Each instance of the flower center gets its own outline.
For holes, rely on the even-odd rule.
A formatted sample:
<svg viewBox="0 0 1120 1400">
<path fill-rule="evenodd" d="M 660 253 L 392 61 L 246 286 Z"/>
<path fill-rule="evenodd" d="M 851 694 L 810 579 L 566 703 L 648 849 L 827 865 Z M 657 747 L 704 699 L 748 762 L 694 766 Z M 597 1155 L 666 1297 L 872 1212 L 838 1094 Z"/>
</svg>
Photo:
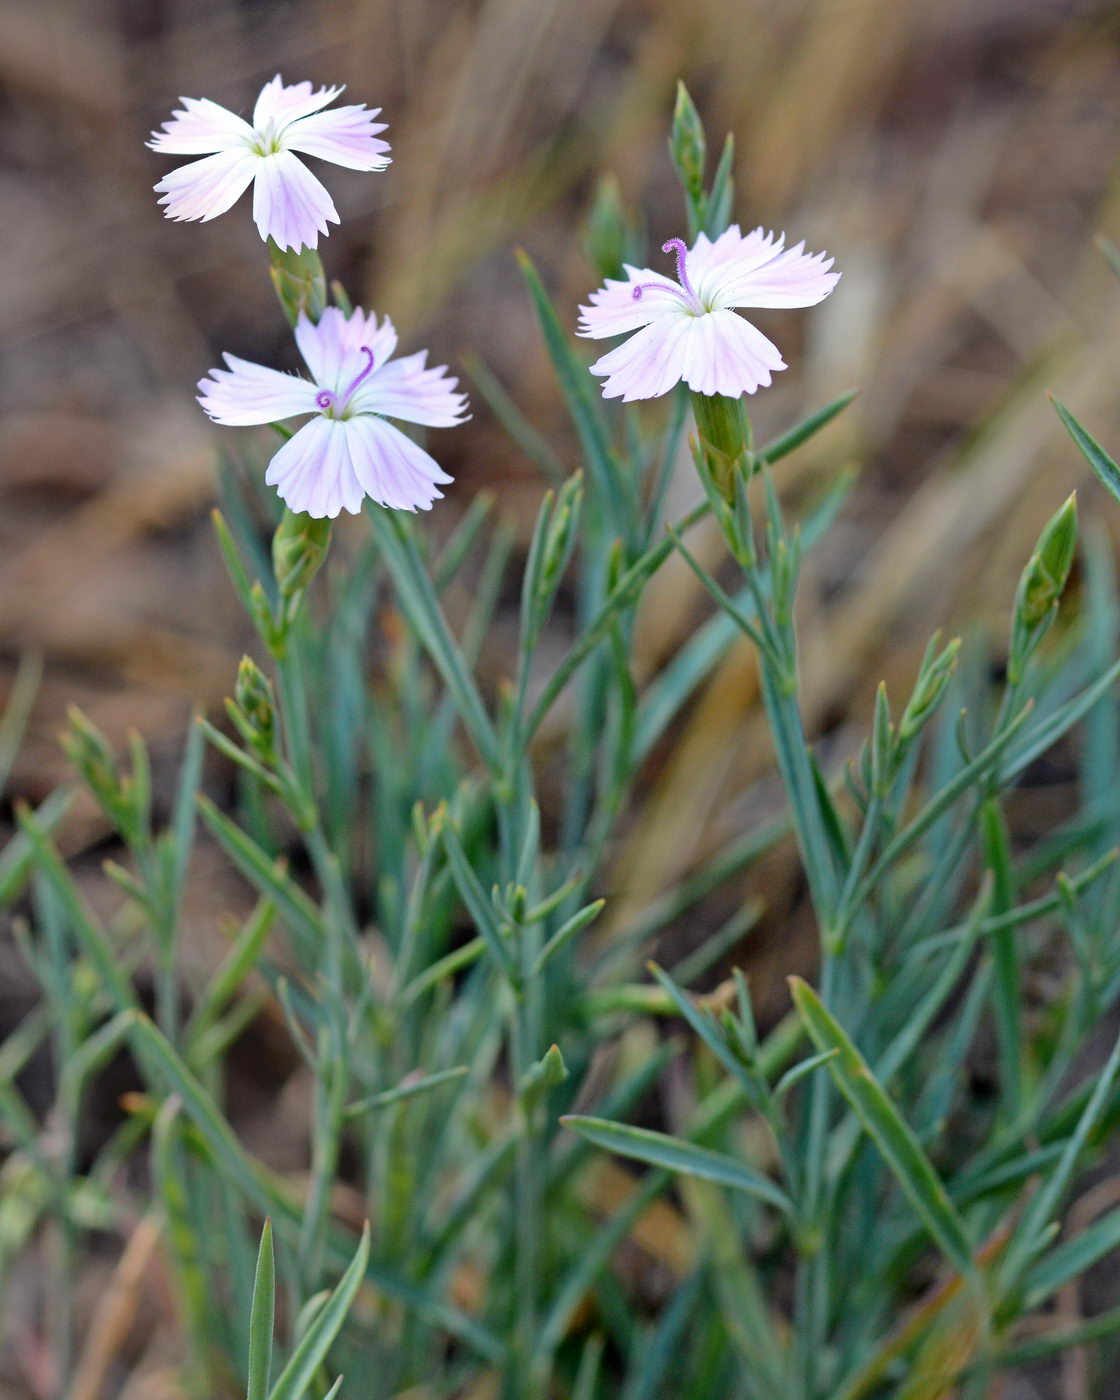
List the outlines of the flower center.
<svg viewBox="0 0 1120 1400">
<path fill-rule="evenodd" d="M 328 390 L 321 390 L 316 396 L 316 404 L 322 411 L 330 416 L 341 416 L 345 411 L 350 399 L 358 387 L 370 374 L 374 367 L 374 353 L 370 347 L 363 345 L 358 348 L 368 358 L 365 366 L 352 381 L 345 391 L 338 395 Z"/>
<path fill-rule="evenodd" d="M 676 258 L 678 279 L 681 285 L 676 287 L 662 283 L 641 283 L 634 286 L 631 297 L 636 301 L 640 300 L 645 292 L 649 290 L 658 291 L 675 297 L 691 314 L 698 315 L 703 314 L 706 310 L 689 279 L 687 269 L 687 246 L 681 238 L 674 238 L 667 241 L 662 248 L 663 252 L 675 252 Z"/>
</svg>

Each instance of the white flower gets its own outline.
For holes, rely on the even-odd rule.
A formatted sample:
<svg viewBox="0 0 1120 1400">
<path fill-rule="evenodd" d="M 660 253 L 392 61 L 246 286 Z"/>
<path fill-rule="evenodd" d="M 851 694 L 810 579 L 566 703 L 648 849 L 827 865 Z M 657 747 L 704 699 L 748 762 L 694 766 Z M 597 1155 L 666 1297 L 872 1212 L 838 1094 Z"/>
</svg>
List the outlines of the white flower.
<svg viewBox="0 0 1120 1400">
<path fill-rule="evenodd" d="M 436 486 L 451 481 L 432 457 L 385 418 L 438 427 L 452 426 L 464 420 L 466 400 L 444 367 L 426 367 L 426 351 L 391 360 L 398 335 L 387 317 L 378 326 L 376 314 L 356 308 L 349 317 L 330 306 L 316 324 L 302 315 L 294 334 L 313 381 L 225 355 L 227 370 L 215 369 L 199 383 L 199 401 L 212 420 L 230 426 L 260 425 L 302 415 L 314 415 L 274 454 L 265 477 L 292 511 L 332 519 L 342 510 L 357 514 L 365 496 L 384 506 L 402 510 L 428 509 L 442 494 Z"/>
<path fill-rule="evenodd" d="M 627 282 L 611 279 L 581 309 L 580 335 L 597 338 L 638 332 L 590 366 L 592 374 L 607 376 L 602 395 L 630 401 L 663 395 L 683 380 L 694 392 L 736 398 L 770 384 L 772 372 L 786 368 L 778 348 L 733 308 L 802 307 L 817 304 L 831 292 L 841 274 L 830 272 L 833 260 L 822 254 L 806 255 L 803 242 L 784 250 L 784 237 L 758 229 L 744 236 L 735 224 L 713 241 L 701 232 L 691 251 L 680 238 L 666 241 L 662 251 L 676 253 L 678 282 L 655 271 L 626 266 Z"/>
<path fill-rule="evenodd" d="M 253 112 L 252 124 L 208 99 L 181 98 L 184 105 L 147 144 L 160 153 L 204 156 L 172 171 L 154 186 L 169 219 L 207 221 L 228 210 L 253 182 L 253 215 L 262 239 L 272 238 L 281 249 L 316 248 L 319 234 L 327 234 L 327 223 L 340 221 L 328 191 L 293 151 L 362 171 L 381 171 L 389 162 L 388 143 L 376 137 L 386 124 L 374 121 L 380 110 L 354 105 L 321 111 L 343 92 L 342 86 L 313 91 L 309 81 L 285 87 L 279 74 L 261 90 Z"/>
</svg>

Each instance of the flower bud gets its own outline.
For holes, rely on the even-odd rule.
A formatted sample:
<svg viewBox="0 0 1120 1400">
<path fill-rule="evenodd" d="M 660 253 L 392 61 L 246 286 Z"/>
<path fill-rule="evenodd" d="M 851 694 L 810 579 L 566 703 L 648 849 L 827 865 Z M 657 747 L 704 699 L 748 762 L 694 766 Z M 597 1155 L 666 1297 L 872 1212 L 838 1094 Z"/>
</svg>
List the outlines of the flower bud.
<svg viewBox="0 0 1120 1400">
<path fill-rule="evenodd" d="M 691 397 L 699 444 L 705 467 L 717 492 L 726 502 L 733 503 L 735 498 L 735 477 L 742 472 L 749 476 L 755 465 L 751 448 L 752 437 L 750 423 L 743 400 L 692 392 Z"/>
<path fill-rule="evenodd" d="M 296 514 L 286 509 L 282 520 L 274 536 L 272 550 L 274 574 L 281 597 L 286 600 L 294 599 L 305 591 L 325 560 L 330 541 L 332 522 L 327 518 L 316 518 L 302 513 Z"/>
<path fill-rule="evenodd" d="M 1077 537 L 1076 495 L 1072 493 L 1063 506 L 1046 526 L 1022 580 L 1021 612 L 1027 626 L 1037 626 L 1060 598 L 1074 559 Z"/>
<path fill-rule="evenodd" d="M 1025 663 L 1049 628 L 1055 614 L 1075 557 L 1077 538 L 1076 496 L 1074 492 L 1047 524 L 1021 577 L 1016 597 L 1007 675 L 1013 685 L 1020 681 Z"/>
<path fill-rule="evenodd" d="M 541 1103 L 549 1092 L 567 1079 L 569 1072 L 558 1046 L 553 1044 L 543 1057 L 529 1068 L 518 1085 L 518 1091 L 523 1111 L 528 1115 Z"/>
<path fill-rule="evenodd" d="M 63 733 L 60 741 L 66 755 L 81 775 L 94 797 L 128 843 L 139 839 L 149 820 L 151 791 L 147 751 L 137 734 L 130 738 L 132 775 L 122 773 L 106 737 L 79 708 L 71 706 L 67 713 L 69 729 Z"/>
<path fill-rule="evenodd" d="M 268 244 L 271 260 L 271 276 L 278 299 L 290 324 L 295 327 L 302 312 L 311 320 L 317 322 L 327 303 L 327 286 L 323 266 L 318 253 L 305 247 L 298 250 L 280 248 L 270 238 Z"/>
<path fill-rule="evenodd" d="M 638 232 L 627 217 L 618 181 L 613 175 L 606 175 L 600 180 L 584 230 L 584 246 L 590 261 L 601 277 L 621 280 L 625 278 L 624 263 L 638 261 L 640 257 L 638 247 L 639 237 Z"/>
<path fill-rule="evenodd" d="M 935 634 L 929 645 L 910 698 L 899 721 L 898 734 L 901 743 L 906 744 L 917 734 L 934 712 L 944 696 L 956 667 L 960 646 L 960 638 L 955 638 L 938 654 L 933 653 L 940 634 Z"/>
<path fill-rule="evenodd" d="M 548 617 L 558 588 L 574 547 L 583 497 L 582 476 L 578 472 L 567 480 L 555 495 L 551 491 L 545 494 L 538 517 L 523 580 L 522 615 L 522 646 L 529 650 L 533 648 Z"/>
<path fill-rule="evenodd" d="M 669 141 L 669 152 L 687 197 L 694 205 L 702 197 L 706 158 L 706 143 L 702 121 L 683 82 L 679 82 Z"/>
<path fill-rule="evenodd" d="M 870 749 L 870 773 L 873 790 L 878 798 L 886 797 L 894 775 L 895 741 L 894 729 L 891 720 L 889 702 L 885 683 L 881 682 L 877 692 Z"/>
<path fill-rule="evenodd" d="M 244 655 L 239 665 L 234 697 L 234 702 L 245 726 L 239 725 L 245 738 L 264 758 L 272 758 L 275 750 L 275 704 L 272 684 L 252 658 Z"/>
</svg>

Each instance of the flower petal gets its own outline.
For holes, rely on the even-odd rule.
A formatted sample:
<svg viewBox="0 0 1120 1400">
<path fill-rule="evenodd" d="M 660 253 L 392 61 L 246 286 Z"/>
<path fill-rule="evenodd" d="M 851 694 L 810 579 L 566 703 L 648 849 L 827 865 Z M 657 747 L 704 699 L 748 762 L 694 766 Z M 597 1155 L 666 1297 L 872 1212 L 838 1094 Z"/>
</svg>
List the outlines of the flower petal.
<svg viewBox="0 0 1120 1400">
<path fill-rule="evenodd" d="M 161 131 L 153 131 L 148 146 L 153 150 L 168 154 L 199 155 L 233 149 L 243 149 L 255 141 L 254 129 L 239 116 L 211 100 L 181 97 L 184 108 L 174 110 L 170 121 L 164 123 Z"/>
<path fill-rule="evenodd" d="M 603 387 L 604 398 L 621 397 L 625 402 L 660 396 L 682 380 L 697 392 L 735 398 L 770 384 L 772 372 L 786 367 L 777 348 L 751 324 L 727 309 L 696 316 L 686 314 L 648 326 L 591 366 L 591 373 L 608 376 Z"/>
<path fill-rule="evenodd" d="M 179 221 L 208 221 L 223 213 L 232 206 L 253 180 L 261 162 L 259 156 L 241 149 L 222 151 L 174 169 L 153 187 L 164 196 L 158 201 L 164 208 L 166 217 Z"/>
<path fill-rule="evenodd" d="M 784 235 L 764 234 L 760 227 L 744 238 L 740 236 L 737 226 L 733 226 L 711 245 L 702 234 L 689 258 L 689 268 L 699 280 L 698 290 L 707 303 L 722 307 L 801 307 L 815 305 L 829 295 L 841 275 L 829 271 L 834 261 L 825 254 L 805 255 L 803 241 L 790 249 L 784 249 Z"/>
<path fill-rule="evenodd" d="M 316 386 L 301 378 L 225 354 L 228 370 L 212 369 L 208 377 L 198 381 L 199 401 L 212 420 L 228 426 L 249 426 L 279 421 L 297 415 L 319 412 L 315 400 Z"/>
<path fill-rule="evenodd" d="M 302 313 L 295 330 L 297 345 L 313 377 L 320 386 L 336 394 L 345 389 L 369 363 L 360 348 L 366 346 L 373 352 L 375 365 L 383 365 L 396 347 L 397 334 L 388 316 L 378 325 L 376 313 L 365 314 L 359 306 L 348 319 L 338 307 L 327 307 L 316 324 Z"/>
<path fill-rule="evenodd" d="M 351 435 L 351 451 L 354 470 L 366 493 L 377 503 L 390 508 L 408 510 L 429 509 L 434 500 L 443 497 L 435 483 L 448 483 L 453 479 L 442 471 L 432 457 L 404 434 L 383 419 L 362 413 L 346 421 L 344 425 Z"/>
<path fill-rule="evenodd" d="M 581 318 L 577 333 L 588 338 L 602 338 L 628 333 L 672 313 L 680 313 L 682 309 L 679 296 L 646 289 L 640 298 L 634 299 L 635 285 L 651 283 L 680 292 L 675 280 L 649 269 L 637 269 L 625 264 L 628 281 L 607 278 L 604 287 L 591 294 L 590 305 L 580 307 Z"/>
<path fill-rule="evenodd" d="M 660 396 L 665 393 L 684 377 L 687 367 L 687 347 L 690 324 L 706 318 L 682 314 L 654 322 L 638 331 L 622 344 L 602 357 L 590 367 L 591 373 L 607 376 L 602 395 L 607 398 L 620 397 L 626 402 Z"/>
<path fill-rule="evenodd" d="M 702 232 L 687 255 L 686 268 L 701 299 L 708 305 L 720 304 L 718 294 L 721 284 L 731 276 L 754 267 L 770 258 L 784 246 L 784 236 L 765 231 L 761 226 L 744 235 L 737 224 L 733 224 L 713 241 Z"/>
<path fill-rule="evenodd" d="M 353 514 L 360 510 L 364 492 L 355 472 L 351 454 L 352 438 L 349 423 L 319 416 L 307 424 L 279 449 L 272 459 L 266 472 L 266 482 L 276 487 L 279 495 L 293 512 L 304 512 L 317 518 L 335 518 L 343 508 Z"/>
<path fill-rule="evenodd" d="M 693 318 L 682 351 L 684 366 L 681 376 L 693 391 L 710 395 L 717 394 L 736 399 L 744 393 L 750 394 L 772 382 L 772 373 L 786 367 L 779 350 L 752 324 L 731 310 L 718 310 L 704 316 Z"/>
<path fill-rule="evenodd" d="M 448 374 L 446 366 L 426 367 L 427 351 L 390 361 L 375 371 L 359 388 L 350 402 L 358 413 L 374 413 L 413 423 L 441 427 L 454 426 L 466 417 L 467 396 L 455 391 L 459 381 Z"/>
<path fill-rule="evenodd" d="M 285 86 L 280 75 L 278 74 L 262 88 L 254 108 L 252 123 L 258 132 L 263 132 L 271 123 L 274 131 L 287 124 L 318 111 L 339 96 L 345 88 L 341 86 L 313 90 L 310 81 Z"/>
<path fill-rule="evenodd" d="M 362 105 L 349 105 L 301 118 L 287 126 L 281 138 L 284 147 L 346 167 L 363 171 L 383 170 L 390 162 L 388 141 L 377 139 L 376 133 L 386 129 L 386 124 L 374 121 L 380 109 L 368 110 Z"/>
<path fill-rule="evenodd" d="M 328 221 L 339 223 L 339 217 L 329 194 L 319 180 L 290 152 L 281 150 L 260 158 L 257 163 L 253 215 L 262 239 L 271 237 L 281 249 L 317 248 L 319 233 L 326 234 Z"/>
</svg>

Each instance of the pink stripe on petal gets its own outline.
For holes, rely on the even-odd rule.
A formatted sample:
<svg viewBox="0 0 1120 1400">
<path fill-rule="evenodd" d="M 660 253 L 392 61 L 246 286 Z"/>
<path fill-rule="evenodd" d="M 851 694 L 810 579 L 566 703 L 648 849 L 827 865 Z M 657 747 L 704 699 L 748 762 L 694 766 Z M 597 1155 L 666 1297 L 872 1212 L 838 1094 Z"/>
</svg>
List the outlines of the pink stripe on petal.
<svg viewBox="0 0 1120 1400">
<path fill-rule="evenodd" d="M 254 193 L 254 220 L 263 239 L 273 238 L 281 249 L 317 248 L 318 234 L 327 232 L 328 221 L 339 223 L 339 217 L 329 194 L 319 180 L 289 151 L 279 151 L 258 159 Z"/>
<path fill-rule="evenodd" d="M 252 182 L 260 164 L 260 157 L 243 150 L 219 152 L 175 169 L 153 187 L 164 196 L 158 201 L 164 208 L 166 217 L 179 221 L 209 221 L 228 210 Z"/>
<path fill-rule="evenodd" d="M 438 427 L 450 427 L 464 420 L 467 404 L 466 395 L 456 392 L 458 380 L 448 374 L 445 366 L 426 368 L 427 350 L 383 364 L 357 391 L 352 401 L 353 408 L 360 413 L 374 413 L 412 423 Z"/>
<path fill-rule="evenodd" d="M 161 131 L 153 131 L 148 146 L 158 152 L 180 155 L 200 155 L 236 148 L 245 148 L 256 138 L 253 128 L 241 118 L 222 106 L 208 99 L 195 99 L 183 97 L 184 109 L 175 110 L 170 121 L 164 123 Z"/>
<path fill-rule="evenodd" d="M 255 128 L 260 132 L 271 123 L 276 127 L 282 126 L 318 111 L 339 96 L 345 88 L 341 86 L 313 90 L 311 83 L 307 81 L 285 86 L 278 73 L 261 91 L 255 104 L 252 121 Z"/>
<path fill-rule="evenodd" d="M 374 121 L 375 113 L 358 104 L 317 113 L 294 122 L 285 129 L 282 138 L 284 147 L 346 167 L 367 172 L 384 169 L 390 162 L 388 142 L 377 138 L 376 133 L 385 130 L 385 124 Z"/>
<path fill-rule="evenodd" d="M 358 477 L 370 498 L 388 508 L 408 510 L 429 509 L 434 501 L 443 497 L 435 483 L 445 484 L 452 480 L 425 451 L 385 420 L 369 415 L 360 415 L 346 422 L 351 444 L 351 459 Z"/>
<path fill-rule="evenodd" d="M 199 381 L 199 402 L 213 420 L 228 426 L 250 426 L 279 421 L 295 416 L 318 412 L 315 400 L 316 386 L 300 378 L 226 354 L 224 357 L 229 369 L 211 369 L 210 376 Z"/>
</svg>

